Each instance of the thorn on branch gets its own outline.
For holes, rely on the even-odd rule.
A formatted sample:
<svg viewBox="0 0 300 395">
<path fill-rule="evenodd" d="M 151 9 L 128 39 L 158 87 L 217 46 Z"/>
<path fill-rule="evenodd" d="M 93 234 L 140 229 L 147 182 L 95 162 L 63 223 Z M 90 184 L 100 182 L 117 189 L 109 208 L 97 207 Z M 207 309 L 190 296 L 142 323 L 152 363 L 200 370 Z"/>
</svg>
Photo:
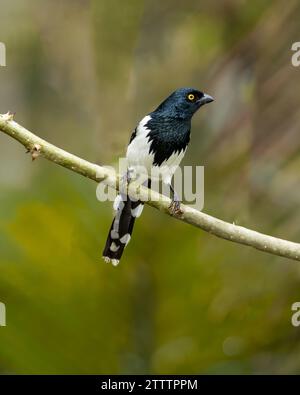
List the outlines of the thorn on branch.
<svg viewBox="0 0 300 395">
<path fill-rule="evenodd" d="M 9 111 L 7 113 L 2 115 L 3 120 L 7 122 L 12 121 L 14 119 L 15 113 L 13 113 Z"/>
<path fill-rule="evenodd" d="M 26 153 L 30 153 L 32 158 L 32 162 L 33 161 L 40 156 L 41 150 L 41 146 L 38 144 L 34 144 L 32 148 L 27 150 Z"/>
</svg>

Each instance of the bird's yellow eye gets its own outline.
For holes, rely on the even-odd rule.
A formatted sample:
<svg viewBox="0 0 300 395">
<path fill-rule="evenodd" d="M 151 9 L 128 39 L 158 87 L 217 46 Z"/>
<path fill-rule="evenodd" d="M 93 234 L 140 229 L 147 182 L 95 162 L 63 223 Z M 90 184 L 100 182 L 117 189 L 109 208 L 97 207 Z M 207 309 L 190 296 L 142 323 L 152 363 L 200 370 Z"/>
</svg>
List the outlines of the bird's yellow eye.
<svg viewBox="0 0 300 395">
<path fill-rule="evenodd" d="M 193 101 L 195 99 L 195 95 L 194 94 L 190 94 L 187 96 L 189 101 Z"/>
</svg>

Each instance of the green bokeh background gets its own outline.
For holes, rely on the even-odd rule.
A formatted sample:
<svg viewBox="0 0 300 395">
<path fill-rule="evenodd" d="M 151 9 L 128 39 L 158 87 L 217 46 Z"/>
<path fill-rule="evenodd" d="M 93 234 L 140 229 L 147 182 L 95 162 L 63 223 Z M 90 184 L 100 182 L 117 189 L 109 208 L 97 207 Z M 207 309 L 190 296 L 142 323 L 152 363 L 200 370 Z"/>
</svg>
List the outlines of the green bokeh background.
<svg viewBox="0 0 300 395">
<path fill-rule="evenodd" d="M 7 47 L 7 67 L 0 67 L 0 112 L 14 111 L 18 122 L 47 140 L 93 162 L 116 165 L 118 157 L 123 155 L 131 132 L 136 123 L 171 91 L 180 86 L 197 86 L 215 97 L 215 102 L 196 115 L 193 121 L 192 141 L 183 164 L 205 166 L 205 212 L 229 221 L 276 236 L 300 241 L 300 172 L 299 135 L 300 69 L 291 65 L 292 43 L 300 40 L 299 20 L 300 6 L 299 1 L 235 0 L 186 1 L 164 0 L 89 0 L 60 1 L 12 0 L 1 3 L 0 24 L 0 39 Z M 101 253 L 112 216 L 111 202 L 99 203 L 96 198 L 96 184 L 42 159 L 31 162 L 23 147 L 0 133 L 0 301 L 7 305 L 7 327 L 0 327 L 0 373 L 158 373 L 162 374 L 193 373 L 300 373 L 300 329 L 291 325 L 291 304 L 300 300 L 300 276 L 299 263 L 266 254 L 216 238 L 146 207 L 119 267 L 115 268 L 103 263 Z"/>
</svg>

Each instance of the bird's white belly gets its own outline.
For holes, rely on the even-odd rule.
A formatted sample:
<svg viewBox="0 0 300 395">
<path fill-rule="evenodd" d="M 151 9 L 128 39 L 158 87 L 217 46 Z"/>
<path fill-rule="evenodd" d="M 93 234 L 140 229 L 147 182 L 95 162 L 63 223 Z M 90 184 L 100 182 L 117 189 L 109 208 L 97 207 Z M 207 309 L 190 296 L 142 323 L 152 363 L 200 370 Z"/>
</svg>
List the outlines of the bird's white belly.
<svg viewBox="0 0 300 395">
<path fill-rule="evenodd" d="M 147 136 L 150 130 L 145 126 L 151 118 L 150 116 L 146 116 L 139 124 L 137 128 L 136 135 L 128 146 L 126 156 L 129 168 L 134 170 L 138 174 L 147 174 L 149 178 L 159 178 L 163 180 L 163 182 L 170 183 L 173 175 L 180 163 L 185 153 L 185 149 L 180 152 L 176 152 L 163 162 L 160 166 L 154 165 L 154 154 L 150 152 L 151 143 L 149 141 L 149 137 Z"/>
<path fill-rule="evenodd" d="M 154 170 L 158 169 L 158 170 L 160 174 L 159 178 L 161 178 L 165 183 L 170 184 L 173 176 L 180 163 L 184 156 L 186 150 L 182 150 L 180 153 L 176 152 L 173 154 L 159 166 L 154 166 Z"/>
</svg>

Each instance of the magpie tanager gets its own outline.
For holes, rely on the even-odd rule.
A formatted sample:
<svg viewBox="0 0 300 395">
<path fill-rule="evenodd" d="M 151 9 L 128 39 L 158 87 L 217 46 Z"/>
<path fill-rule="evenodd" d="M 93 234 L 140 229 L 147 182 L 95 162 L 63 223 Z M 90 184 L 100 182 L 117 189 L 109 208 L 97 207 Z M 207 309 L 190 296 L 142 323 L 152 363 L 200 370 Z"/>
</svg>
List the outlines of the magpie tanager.
<svg viewBox="0 0 300 395">
<path fill-rule="evenodd" d="M 191 119 L 200 107 L 214 100 L 211 96 L 193 88 L 179 88 L 168 97 L 152 112 L 143 118 L 137 126 L 132 135 L 126 153 L 128 168 L 126 176 L 126 182 L 131 181 L 133 172 L 137 178 L 143 172 L 147 173 L 144 184 L 151 188 L 151 174 L 158 174 L 163 183 L 169 186 L 172 198 L 171 211 L 180 213 L 180 201 L 171 184 L 173 174 L 183 158 L 190 139 Z M 115 267 L 119 262 L 125 247 L 129 243 L 132 233 L 135 219 L 141 215 L 143 208 L 143 203 L 129 198 L 125 193 L 121 192 L 116 198 L 114 204 L 115 216 L 111 226 L 103 253 L 103 257 L 106 262 L 111 262 Z"/>
</svg>

